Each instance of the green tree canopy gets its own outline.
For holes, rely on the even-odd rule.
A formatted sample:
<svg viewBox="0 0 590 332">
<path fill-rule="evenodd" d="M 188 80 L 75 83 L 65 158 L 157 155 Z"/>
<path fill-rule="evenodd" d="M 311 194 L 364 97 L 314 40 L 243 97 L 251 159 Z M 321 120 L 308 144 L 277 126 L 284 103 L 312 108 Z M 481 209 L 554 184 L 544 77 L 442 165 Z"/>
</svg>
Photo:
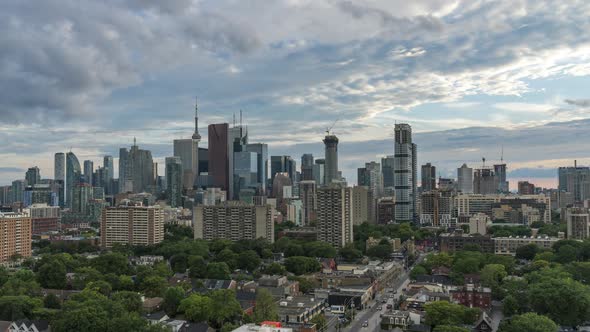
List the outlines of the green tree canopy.
<svg viewBox="0 0 590 332">
<path fill-rule="evenodd" d="M 516 258 L 521 259 L 532 260 L 539 251 L 539 249 L 537 245 L 533 243 L 532 243 L 517 248 L 516 253 Z"/>
<path fill-rule="evenodd" d="M 257 324 L 263 321 L 274 321 L 278 320 L 277 308 L 274 300 L 272 294 L 268 290 L 264 288 L 260 288 L 257 292 L 256 297 L 256 305 L 254 309 L 254 320 Z"/>
<path fill-rule="evenodd" d="M 253 250 L 248 250 L 241 252 L 238 256 L 238 266 L 240 269 L 244 269 L 251 272 L 258 268 L 261 264 L 261 260 L 257 252 Z"/>
<path fill-rule="evenodd" d="M 142 302 L 140 294 L 136 292 L 128 291 L 120 291 L 112 294 L 111 300 L 117 303 L 123 307 L 126 311 L 131 312 L 141 312 L 142 308 Z"/>
<path fill-rule="evenodd" d="M 180 306 L 178 307 L 178 311 L 183 313 L 186 318 L 194 322 L 206 321 L 210 319 L 212 302 L 209 297 L 197 294 L 191 294 L 190 296 L 180 301 Z"/>
<path fill-rule="evenodd" d="M 512 317 L 510 320 L 503 321 L 498 330 L 498 332 L 521 332 L 525 331 L 530 332 L 558 332 L 558 326 L 549 318 L 545 316 L 539 315 L 535 313 L 525 313 L 525 314 Z"/>
<path fill-rule="evenodd" d="M 237 322 L 242 317 L 242 310 L 240 304 L 237 300 L 233 290 L 216 290 L 210 293 L 211 305 L 210 321 L 216 325 L 214 326 L 220 327 L 224 325 L 224 324 Z"/>
<path fill-rule="evenodd" d="M 175 316 L 182 301 L 185 297 L 185 292 L 183 288 L 179 287 L 169 287 L 164 294 L 164 301 L 162 307 L 166 314 L 172 317 Z"/>
<path fill-rule="evenodd" d="M 226 280 L 230 279 L 230 270 L 228 266 L 225 262 L 219 262 L 217 263 L 209 263 L 207 266 L 207 278 L 213 279 L 217 279 Z"/>
<path fill-rule="evenodd" d="M 290 257 L 285 258 L 284 265 L 287 271 L 291 272 L 297 275 L 300 275 L 319 271 L 321 269 L 321 265 L 316 259 L 308 257 L 298 256 Z"/>
<path fill-rule="evenodd" d="M 470 324 L 474 323 L 477 319 L 480 313 L 479 309 L 469 308 L 456 304 L 445 301 L 438 301 L 429 303 L 424 306 L 426 314 L 426 323 L 432 327 L 436 327 L 440 325 L 447 325 L 451 326 L 455 325 Z"/>
</svg>

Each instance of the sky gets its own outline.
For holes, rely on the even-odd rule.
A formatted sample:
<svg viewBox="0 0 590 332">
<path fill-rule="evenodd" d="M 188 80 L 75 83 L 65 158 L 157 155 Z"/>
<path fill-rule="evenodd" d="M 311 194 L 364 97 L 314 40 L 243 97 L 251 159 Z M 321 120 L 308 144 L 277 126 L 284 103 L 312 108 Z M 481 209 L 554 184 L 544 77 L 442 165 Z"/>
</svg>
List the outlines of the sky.
<svg viewBox="0 0 590 332">
<path fill-rule="evenodd" d="M 151 149 L 157 162 L 172 154 L 172 140 L 191 136 L 195 95 L 199 101 L 201 145 L 206 146 L 206 125 L 229 121 L 242 110 L 244 124 L 249 127 L 250 142 L 268 142 L 271 155 L 289 155 L 298 160 L 306 151 L 323 158 L 322 139 L 328 126 L 340 138 L 340 167 L 350 183 L 356 182 L 356 169 L 366 162 L 393 154 L 393 124 L 410 123 L 419 152 L 418 163 L 433 162 L 440 176 L 455 176 L 457 166 L 479 166 L 484 156 L 490 164 L 504 158 L 512 181 L 528 179 L 542 186 L 555 186 L 557 166 L 590 165 L 587 135 L 590 124 L 590 36 L 590 1 L 508 1 L 296 0 L 102 0 L 4 0 L 0 2 L 0 121 L 0 185 L 22 178 L 28 167 L 39 165 L 43 177 L 53 176 L 53 153 L 72 150 L 82 160 L 94 160 L 96 167 L 106 153 L 117 157 L 119 147 L 130 146 L 135 136 L 140 147 Z"/>
</svg>

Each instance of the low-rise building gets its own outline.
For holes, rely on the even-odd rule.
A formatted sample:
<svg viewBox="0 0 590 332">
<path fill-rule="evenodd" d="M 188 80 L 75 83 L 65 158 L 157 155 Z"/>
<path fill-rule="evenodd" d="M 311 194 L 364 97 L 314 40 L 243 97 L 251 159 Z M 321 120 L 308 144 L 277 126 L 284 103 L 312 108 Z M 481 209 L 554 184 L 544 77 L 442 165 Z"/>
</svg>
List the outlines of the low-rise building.
<svg viewBox="0 0 590 332">
<path fill-rule="evenodd" d="M 470 235 L 464 234 L 462 230 L 457 230 L 452 233 L 444 233 L 439 236 L 439 250 L 442 252 L 454 252 L 462 250 L 467 245 L 475 245 L 480 247 L 483 253 L 494 253 L 494 243 L 491 237 L 477 234 Z"/>
<path fill-rule="evenodd" d="M 527 237 L 525 236 L 521 237 L 517 236 L 515 237 L 509 236 L 511 237 L 499 237 L 493 238 L 494 246 L 494 253 L 498 255 L 510 255 L 515 256 L 516 252 L 519 247 L 524 246 L 528 244 L 534 244 L 538 247 L 542 249 L 551 249 L 554 243 L 560 240 L 556 237 L 541 236 L 535 237 Z"/>
<path fill-rule="evenodd" d="M 289 323 L 304 324 L 309 322 L 316 316 L 322 312 L 326 305 L 325 301 L 321 300 L 317 300 L 313 297 L 309 296 L 300 296 L 292 297 L 290 296 L 279 301 L 279 305 L 277 311 L 280 321 L 284 323 Z"/>
<path fill-rule="evenodd" d="M 492 296 L 490 288 L 482 287 L 477 287 L 472 284 L 467 284 L 467 285 L 453 289 L 450 293 L 453 301 L 470 308 L 474 308 L 474 307 L 482 309 L 487 310 L 491 308 Z"/>
</svg>

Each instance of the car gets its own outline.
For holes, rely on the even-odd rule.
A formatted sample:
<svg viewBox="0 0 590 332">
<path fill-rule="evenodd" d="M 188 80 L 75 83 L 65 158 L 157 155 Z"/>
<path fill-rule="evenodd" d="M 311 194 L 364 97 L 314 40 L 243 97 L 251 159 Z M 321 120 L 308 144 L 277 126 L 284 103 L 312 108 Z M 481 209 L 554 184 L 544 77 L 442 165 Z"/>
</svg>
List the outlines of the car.
<svg viewBox="0 0 590 332">
<path fill-rule="evenodd" d="M 382 302 L 383 303 L 387 303 L 387 299 L 383 299 Z"/>
<path fill-rule="evenodd" d="M 381 311 L 382 310 L 382 306 L 378 306 L 380 307 L 377 307 L 377 310 Z"/>
<path fill-rule="evenodd" d="M 362 327 L 368 327 L 369 324 L 368 321 L 364 321 L 362 325 Z"/>
<path fill-rule="evenodd" d="M 387 304 L 386 308 L 388 309 L 392 309 L 393 308 L 392 304 Z"/>
</svg>

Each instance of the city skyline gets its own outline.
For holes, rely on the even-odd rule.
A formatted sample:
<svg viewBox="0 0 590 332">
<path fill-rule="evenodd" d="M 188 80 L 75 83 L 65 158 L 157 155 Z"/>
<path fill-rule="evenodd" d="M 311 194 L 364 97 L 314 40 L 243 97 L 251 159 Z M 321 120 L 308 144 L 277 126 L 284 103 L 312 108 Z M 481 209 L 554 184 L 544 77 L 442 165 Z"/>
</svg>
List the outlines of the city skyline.
<svg viewBox="0 0 590 332">
<path fill-rule="evenodd" d="M 49 1 L 35 4 L 11 0 L 0 4 L 0 23 L 7 35 L 23 37 L 1 40 L 3 58 L 8 60 L 0 80 L 4 88 L 0 94 L 0 141 L 11 142 L 1 152 L 0 183 L 7 184 L 30 166 L 38 165 L 46 177 L 52 169 L 50 153 L 72 149 L 83 160 L 91 160 L 98 165 L 103 155 L 117 155 L 117 147 L 130 146 L 134 135 L 162 166 L 173 139 L 190 138 L 195 124 L 189 112 L 196 93 L 199 97 L 201 124 L 231 122 L 232 114 L 244 109 L 244 122 L 254 134 L 251 140 L 268 143 L 272 155 L 291 155 L 294 159 L 307 152 L 320 155 L 324 129 L 340 118 L 333 131 L 340 139 L 340 167 L 348 181 L 355 180 L 355 169 L 366 162 L 394 152 L 387 144 L 396 121 L 411 124 L 420 150 L 418 164 L 432 162 L 443 177 L 449 175 L 464 162 L 475 168 L 483 156 L 490 160 L 499 159 L 501 145 L 508 165 L 508 177 L 555 184 L 556 168 L 573 164 L 590 165 L 590 159 L 584 155 L 583 132 L 590 120 L 587 91 L 589 40 L 583 32 L 588 29 L 589 4 L 582 2 L 569 4 L 501 1 L 487 3 L 424 1 L 409 5 L 398 1 L 340 2 L 281 1 L 271 4 L 256 1 L 248 5 L 189 0 L 159 3 L 130 1 L 97 3 L 83 0 L 76 5 Z M 92 10 L 92 17 L 82 14 Z"/>
</svg>

